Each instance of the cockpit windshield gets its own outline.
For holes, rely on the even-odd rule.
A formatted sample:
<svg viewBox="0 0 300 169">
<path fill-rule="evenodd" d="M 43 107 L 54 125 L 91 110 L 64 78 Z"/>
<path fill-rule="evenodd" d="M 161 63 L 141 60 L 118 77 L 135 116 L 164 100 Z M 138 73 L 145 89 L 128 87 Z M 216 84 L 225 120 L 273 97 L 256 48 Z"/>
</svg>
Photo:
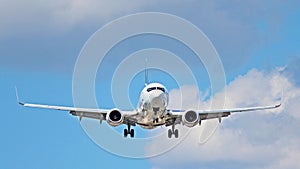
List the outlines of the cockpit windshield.
<svg viewBox="0 0 300 169">
<path fill-rule="evenodd" d="M 164 92 L 165 92 L 165 89 L 162 87 L 150 87 L 152 88 L 148 88 L 147 91 L 148 92 L 152 91 L 153 90 L 160 90 Z"/>
<path fill-rule="evenodd" d="M 165 89 L 162 87 L 157 87 L 157 90 L 161 90 L 161 91 L 165 92 Z"/>
<path fill-rule="evenodd" d="M 150 87 L 152 88 L 148 88 L 147 91 L 148 92 L 149 92 L 156 89 L 156 87 Z"/>
</svg>

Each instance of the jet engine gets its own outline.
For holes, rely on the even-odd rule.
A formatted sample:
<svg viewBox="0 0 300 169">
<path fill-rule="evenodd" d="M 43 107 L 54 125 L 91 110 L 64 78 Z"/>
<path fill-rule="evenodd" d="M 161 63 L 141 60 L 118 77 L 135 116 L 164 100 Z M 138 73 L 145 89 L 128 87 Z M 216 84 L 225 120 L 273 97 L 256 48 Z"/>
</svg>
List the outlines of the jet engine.
<svg viewBox="0 0 300 169">
<path fill-rule="evenodd" d="M 109 125 L 113 126 L 117 126 L 121 124 L 122 124 L 124 119 L 122 113 L 117 109 L 112 109 L 111 111 L 107 113 L 106 117 L 106 121 L 107 121 Z"/>
<path fill-rule="evenodd" d="M 199 123 L 200 125 L 199 121 L 201 120 L 198 113 L 192 110 L 189 110 L 185 112 L 184 113 L 182 116 L 182 121 L 183 125 L 190 127 L 192 127 Z"/>
</svg>

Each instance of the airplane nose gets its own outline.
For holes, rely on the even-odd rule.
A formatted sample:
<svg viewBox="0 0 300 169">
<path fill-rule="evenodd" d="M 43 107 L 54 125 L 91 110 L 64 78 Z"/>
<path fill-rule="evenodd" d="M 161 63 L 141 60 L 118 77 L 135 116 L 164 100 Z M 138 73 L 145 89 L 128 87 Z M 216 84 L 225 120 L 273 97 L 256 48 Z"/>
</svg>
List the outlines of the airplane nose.
<svg viewBox="0 0 300 169">
<path fill-rule="evenodd" d="M 162 92 L 158 91 L 154 91 L 150 97 L 150 102 L 152 107 L 162 108 L 165 107 L 166 103 L 165 94 Z"/>
</svg>

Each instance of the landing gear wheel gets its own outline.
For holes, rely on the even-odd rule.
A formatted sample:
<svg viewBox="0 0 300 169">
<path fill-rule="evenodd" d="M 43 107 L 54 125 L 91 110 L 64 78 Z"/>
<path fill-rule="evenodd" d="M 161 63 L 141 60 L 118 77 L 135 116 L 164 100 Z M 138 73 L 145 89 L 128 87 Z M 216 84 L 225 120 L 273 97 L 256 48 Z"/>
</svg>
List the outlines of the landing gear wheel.
<svg viewBox="0 0 300 169">
<path fill-rule="evenodd" d="M 134 136 L 134 130 L 132 129 L 131 128 L 130 133 L 131 138 L 135 137 Z"/>
<path fill-rule="evenodd" d="M 158 123 L 159 122 L 159 118 L 155 118 L 154 120 L 153 118 L 153 123 Z"/>
<path fill-rule="evenodd" d="M 178 129 L 176 129 L 174 133 L 176 139 L 177 137 L 178 139 L 179 134 Z"/>
<path fill-rule="evenodd" d="M 170 128 L 168 131 L 168 137 L 171 138 L 172 136 L 172 130 Z"/>
<path fill-rule="evenodd" d="M 128 130 L 126 129 L 124 129 L 124 137 L 127 137 L 128 133 Z"/>
<path fill-rule="evenodd" d="M 134 129 L 130 129 L 130 125 L 129 124 L 127 129 L 124 129 L 124 137 L 127 137 L 128 135 L 129 134 L 132 139 L 134 136 Z"/>
<path fill-rule="evenodd" d="M 172 125 L 172 129 L 169 129 L 168 132 L 168 137 L 171 138 L 174 133 L 175 138 L 178 138 L 179 134 L 179 133 L 178 129 L 175 129 L 175 125 Z"/>
</svg>

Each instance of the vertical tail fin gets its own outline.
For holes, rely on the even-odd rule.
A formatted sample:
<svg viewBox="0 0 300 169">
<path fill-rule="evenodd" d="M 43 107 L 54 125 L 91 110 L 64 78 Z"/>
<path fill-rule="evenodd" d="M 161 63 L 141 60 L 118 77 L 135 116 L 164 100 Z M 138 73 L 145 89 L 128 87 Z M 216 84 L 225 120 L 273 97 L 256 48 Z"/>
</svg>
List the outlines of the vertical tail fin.
<svg viewBox="0 0 300 169">
<path fill-rule="evenodd" d="M 145 85 L 146 87 L 149 83 L 148 78 L 148 70 L 147 61 L 147 57 L 145 60 Z"/>
</svg>

